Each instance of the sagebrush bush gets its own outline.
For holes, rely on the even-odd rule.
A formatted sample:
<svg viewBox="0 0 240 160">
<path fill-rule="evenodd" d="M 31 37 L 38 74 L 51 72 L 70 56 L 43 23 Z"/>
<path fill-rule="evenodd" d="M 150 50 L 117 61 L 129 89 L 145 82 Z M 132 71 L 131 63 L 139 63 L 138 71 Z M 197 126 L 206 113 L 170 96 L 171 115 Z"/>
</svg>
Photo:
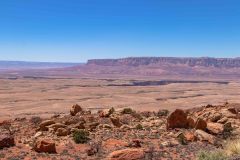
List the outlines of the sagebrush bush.
<svg viewBox="0 0 240 160">
<path fill-rule="evenodd" d="M 115 108 L 113 107 L 109 109 L 109 113 L 110 115 L 114 113 L 115 112 Z"/>
<path fill-rule="evenodd" d="M 158 117 L 167 116 L 168 116 L 169 112 L 169 111 L 165 109 L 162 109 L 158 111 L 157 114 Z"/>
<path fill-rule="evenodd" d="M 75 131 L 73 134 L 73 139 L 75 142 L 75 143 L 79 144 L 80 143 L 81 144 L 86 143 L 90 140 L 89 136 L 89 132 L 88 132 L 84 130 L 77 130 L 79 131 Z"/>
<path fill-rule="evenodd" d="M 143 128 L 144 127 L 140 124 L 137 124 L 136 127 L 137 130 L 142 130 Z"/>
<path fill-rule="evenodd" d="M 135 112 L 130 108 L 124 108 L 121 113 L 124 114 L 131 114 Z"/>
<path fill-rule="evenodd" d="M 30 122 L 36 125 L 41 123 L 42 121 L 42 119 L 38 116 L 34 116 L 30 118 Z"/>
</svg>

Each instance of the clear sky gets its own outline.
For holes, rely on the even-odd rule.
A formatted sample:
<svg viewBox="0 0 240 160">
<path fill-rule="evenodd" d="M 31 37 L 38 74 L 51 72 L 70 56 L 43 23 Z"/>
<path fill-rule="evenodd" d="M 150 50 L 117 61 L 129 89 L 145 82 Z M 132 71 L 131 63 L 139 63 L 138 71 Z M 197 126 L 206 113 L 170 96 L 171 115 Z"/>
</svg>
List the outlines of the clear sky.
<svg viewBox="0 0 240 160">
<path fill-rule="evenodd" d="M 0 0 L 0 59 L 6 60 L 47 61 L 82 62 L 92 58 L 114 58 L 136 56 L 181 56 L 194 57 L 198 56 L 221 57 L 240 57 L 240 0 Z"/>
</svg>

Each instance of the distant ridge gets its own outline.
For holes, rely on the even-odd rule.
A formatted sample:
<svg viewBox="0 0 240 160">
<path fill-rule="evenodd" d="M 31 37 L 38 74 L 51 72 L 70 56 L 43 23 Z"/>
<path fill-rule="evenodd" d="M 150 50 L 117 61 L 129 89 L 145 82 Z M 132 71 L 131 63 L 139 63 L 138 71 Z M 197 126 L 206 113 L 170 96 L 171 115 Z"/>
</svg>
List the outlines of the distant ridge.
<svg viewBox="0 0 240 160">
<path fill-rule="evenodd" d="M 20 69 L 41 69 L 58 68 L 62 68 L 69 67 L 77 65 L 79 65 L 79 63 L 69 63 L 53 62 L 35 62 L 19 61 L 8 61 L 0 60 L 0 69 L 3 70 Z"/>
<path fill-rule="evenodd" d="M 111 66 L 119 66 L 123 65 L 128 66 L 136 66 L 155 65 L 173 64 L 180 65 L 186 65 L 192 67 L 198 66 L 205 67 L 210 67 L 227 68 L 231 68 L 240 67 L 240 58 L 214 58 L 208 57 L 190 58 L 186 57 L 182 58 L 178 57 L 128 57 L 130 58 L 112 59 L 94 59 L 88 60 L 87 65 L 92 65 Z"/>
</svg>

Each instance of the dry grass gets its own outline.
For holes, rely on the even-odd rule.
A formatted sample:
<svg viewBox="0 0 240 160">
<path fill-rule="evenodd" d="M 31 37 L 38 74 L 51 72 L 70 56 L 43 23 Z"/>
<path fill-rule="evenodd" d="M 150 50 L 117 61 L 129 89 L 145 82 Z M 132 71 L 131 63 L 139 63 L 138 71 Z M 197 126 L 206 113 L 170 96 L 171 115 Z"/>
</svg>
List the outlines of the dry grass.
<svg viewBox="0 0 240 160">
<path fill-rule="evenodd" d="M 216 151 L 200 151 L 198 155 L 197 156 L 197 160 L 227 160 L 232 158 L 230 157 L 232 157 L 240 155 L 240 139 L 234 139 L 236 140 L 232 140 L 228 141 L 224 147 L 224 149 L 214 150 Z"/>
<path fill-rule="evenodd" d="M 197 160 L 227 160 L 228 158 L 225 154 L 223 150 L 217 150 L 215 151 L 200 151 L 198 155 L 197 156 Z"/>
<path fill-rule="evenodd" d="M 239 155 L 240 153 L 240 139 L 236 139 L 236 140 L 229 141 L 226 145 L 225 147 L 225 151 L 227 154 L 227 155 L 231 156 L 235 155 Z"/>
</svg>

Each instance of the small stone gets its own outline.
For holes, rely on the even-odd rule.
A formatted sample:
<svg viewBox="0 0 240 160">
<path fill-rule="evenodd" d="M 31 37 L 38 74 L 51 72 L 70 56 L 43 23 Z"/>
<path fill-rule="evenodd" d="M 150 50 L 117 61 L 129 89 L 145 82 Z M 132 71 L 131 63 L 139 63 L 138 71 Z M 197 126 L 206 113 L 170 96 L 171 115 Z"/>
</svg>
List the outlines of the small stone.
<svg viewBox="0 0 240 160">
<path fill-rule="evenodd" d="M 34 138 L 37 138 L 43 135 L 43 132 L 40 131 L 38 132 L 34 135 Z"/>
</svg>

